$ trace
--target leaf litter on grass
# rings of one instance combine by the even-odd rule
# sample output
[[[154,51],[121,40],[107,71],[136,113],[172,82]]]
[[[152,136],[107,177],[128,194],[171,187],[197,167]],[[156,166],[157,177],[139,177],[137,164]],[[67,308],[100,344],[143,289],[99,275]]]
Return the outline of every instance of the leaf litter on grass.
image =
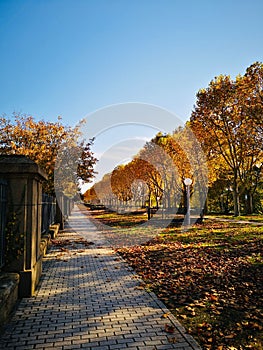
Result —
[[[263,312],[262,291],[263,281],[262,266],[262,229],[240,225],[236,227],[227,223],[211,223],[203,226],[195,227],[187,233],[181,233],[173,229],[166,229],[165,234],[157,237],[143,245],[117,249],[117,252],[121,254],[143,279],[146,283],[179,319],[186,328],[200,343],[204,349],[226,349],[235,348],[239,350],[244,349],[263,349]]]

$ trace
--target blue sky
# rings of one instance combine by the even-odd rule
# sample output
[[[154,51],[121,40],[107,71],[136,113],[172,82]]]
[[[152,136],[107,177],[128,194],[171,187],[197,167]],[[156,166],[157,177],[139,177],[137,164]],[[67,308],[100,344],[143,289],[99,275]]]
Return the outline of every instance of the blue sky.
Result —
[[[5,114],[9,116],[14,112],[18,112],[32,115],[39,119],[54,121],[60,115],[65,124],[73,125],[89,114],[87,129],[92,122],[92,112],[109,105],[128,102],[138,102],[153,104],[169,110],[183,121],[189,119],[195,100],[195,95],[200,88],[206,87],[213,78],[220,74],[227,74],[233,77],[240,73],[244,74],[246,68],[255,61],[263,61],[263,28],[262,24],[263,0],[257,0],[128,0],[0,0],[0,115]],[[112,135],[105,133],[100,135],[96,152],[100,154],[111,147]],[[142,140],[150,136],[149,129],[143,137],[139,131]],[[124,140],[120,136],[119,143]]]
[[[1,79],[0,112],[9,115],[14,111],[25,113],[49,120],[55,120],[58,115],[62,116],[65,123],[73,125],[88,114],[97,109],[112,104],[126,102],[138,102],[151,103],[169,109],[184,120],[188,119],[195,101],[195,95],[199,88],[205,87],[213,77],[222,73],[229,74],[234,77],[239,73],[243,74],[246,68],[255,61],[263,61],[263,28],[262,24],[263,2],[259,0],[184,1],[170,0],[6,0],[0,0],[0,75]]]

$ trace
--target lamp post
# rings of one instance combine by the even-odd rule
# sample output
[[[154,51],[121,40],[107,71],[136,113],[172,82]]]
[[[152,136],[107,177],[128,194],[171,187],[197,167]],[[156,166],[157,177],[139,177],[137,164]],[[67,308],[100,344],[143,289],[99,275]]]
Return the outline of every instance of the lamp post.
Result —
[[[184,181],[184,183],[186,187],[187,200],[186,201],[187,208],[185,209],[187,209],[186,214],[186,225],[189,226],[190,226],[190,187],[192,183],[192,180],[189,178],[185,178]]]
[[[149,199],[147,211],[148,215],[148,220],[152,219],[151,218],[151,195],[149,192]]]
[[[157,211],[159,208],[159,202],[160,198],[158,195],[156,198],[156,205]]]

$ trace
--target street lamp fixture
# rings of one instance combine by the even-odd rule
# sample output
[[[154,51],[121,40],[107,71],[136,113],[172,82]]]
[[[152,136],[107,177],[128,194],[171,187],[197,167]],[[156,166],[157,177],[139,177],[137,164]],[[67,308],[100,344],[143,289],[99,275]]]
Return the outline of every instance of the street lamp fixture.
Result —
[[[158,211],[159,208],[159,203],[160,197],[158,196],[156,198],[156,203],[157,201],[156,205]]]
[[[192,182],[193,181],[189,178],[185,178],[184,180],[184,184],[187,186],[191,186]]]
[[[184,181],[184,183],[186,187],[187,201],[186,199],[187,204],[186,219],[186,225],[189,226],[190,226],[190,187],[192,183],[192,180],[189,178],[185,178]]]

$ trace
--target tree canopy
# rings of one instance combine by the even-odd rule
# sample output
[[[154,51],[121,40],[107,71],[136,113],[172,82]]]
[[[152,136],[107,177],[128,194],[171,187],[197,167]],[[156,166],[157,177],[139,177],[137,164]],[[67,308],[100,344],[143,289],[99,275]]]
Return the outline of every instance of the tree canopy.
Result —
[[[79,141],[79,127],[72,128],[63,125],[60,118],[55,122],[51,122],[42,120],[38,121],[30,116],[16,115],[12,118],[0,117],[0,131],[1,135],[0,142],[0,154],[8,155],[14,154],[27,156],[38,164],[41,168],[45,170],[48,176],[48,180],[44,185],[45,192],[54,194],[54,173],[57,156],[59,151],[64,154],[64,160],[68,162],[67,152],[75,152],[76,172],[74,180],[76,186],[79,180],[90,181],[94,174],[94,165],[96,160],[90,148],[94,140],[90,140],[86,143]],[[72,181],[66,181],[72,184]]]
[[[239,216],[240,210],[240,196],[245,193],[247,198],[251,196],[257,187],[262,172],[263,152],[262,146],[263,136],[262,130],[263,100],[263,63],[256,62],[247,69],[244,76],[238,75],[234,81],[228,76],[221,75],[210,82],[209,86],[205,89],[201,89],[197,94],[197,101],[190,120],[190,126],[198,138],[202,145],[210,162],[210,171],[215,171],[218,166],[220,175],[225,174],[233,191],[234,199],[234,214]]]

